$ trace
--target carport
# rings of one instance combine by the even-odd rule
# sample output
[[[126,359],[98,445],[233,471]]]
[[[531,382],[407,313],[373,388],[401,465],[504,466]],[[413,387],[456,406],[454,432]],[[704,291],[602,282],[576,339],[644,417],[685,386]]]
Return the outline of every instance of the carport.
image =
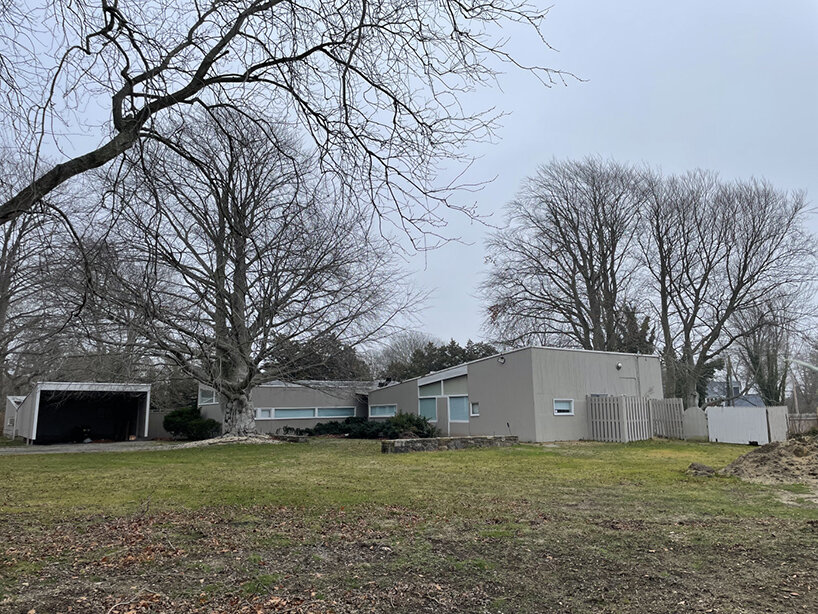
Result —
[[[150,384],[138,384],[69,382],[40,382],[18,406],[12,423],[7,415],[7,430],[9,426],[13,437],[23,437],[28,443],[43,444],[81,442],[86,440],[99,441],[123,441],[139,437],[147,437],[150,400]]]

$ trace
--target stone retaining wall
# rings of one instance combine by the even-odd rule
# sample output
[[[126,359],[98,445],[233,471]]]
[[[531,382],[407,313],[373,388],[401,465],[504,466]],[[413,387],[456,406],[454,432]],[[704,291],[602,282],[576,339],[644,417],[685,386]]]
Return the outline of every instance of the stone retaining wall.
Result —
[[[275,440],[292,443],[307,443],[310,439],[305,435],[277,435],[270,435],[271,438]]]
[[[474,436],[470,437],[446,437],[422,439],[408,439],[388,440],[382,441],[382,453],[400,453],[424,451],[437,451],[456,450],[470,448],[503,447],[514,445],[518,443],[518,436]]]

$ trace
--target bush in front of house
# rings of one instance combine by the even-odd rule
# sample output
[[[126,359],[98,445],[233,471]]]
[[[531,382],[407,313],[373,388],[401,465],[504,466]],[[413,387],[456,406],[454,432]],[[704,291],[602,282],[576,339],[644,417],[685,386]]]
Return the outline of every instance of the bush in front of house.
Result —
[[[325,435],[344,436],[357,439],[388,439],[411,438],[427,438],[439,436],[439,430],[424,417],[416,415],[402,413],[383,421],[372,421],[362,417],[351,417],[344,420],[316,424],[314,428],[302,429],[285,428],[284,432],[289,433],[314,436]]]
[[[207,439],[218,436],[221,430],[221,423],[215,420],[208,418],[203,418],[199,409],[194,406],[178,409],[170,412],[163,418],[163,426],[165,430],[175,437],[184,438],[191,440],[200,440]]]

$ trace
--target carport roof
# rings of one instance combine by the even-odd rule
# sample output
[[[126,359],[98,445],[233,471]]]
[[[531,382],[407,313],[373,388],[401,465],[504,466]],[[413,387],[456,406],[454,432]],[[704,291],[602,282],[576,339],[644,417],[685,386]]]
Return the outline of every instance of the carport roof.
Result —
[[[81,382],[38,382],[36,388],[42,391],[69,391],[112,392],[149,392],[151,388],[151,384],[115,383]]]

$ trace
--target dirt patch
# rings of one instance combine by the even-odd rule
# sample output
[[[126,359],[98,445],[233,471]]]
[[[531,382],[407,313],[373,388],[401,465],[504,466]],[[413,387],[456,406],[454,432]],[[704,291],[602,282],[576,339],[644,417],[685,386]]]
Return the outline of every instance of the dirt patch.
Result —
[[[718,472],[718,474],[735,476],[748,481],[770,484],[783,484],[802,483],[814,488],[818,488],[818,436],[794,438],[785,442],[774,442],[755,449],[740,457]]]
[[[697,462],[692,462],[689,466],[687,470],[688,475],[709,477],[715,475],[715,469],[711,467]]]

